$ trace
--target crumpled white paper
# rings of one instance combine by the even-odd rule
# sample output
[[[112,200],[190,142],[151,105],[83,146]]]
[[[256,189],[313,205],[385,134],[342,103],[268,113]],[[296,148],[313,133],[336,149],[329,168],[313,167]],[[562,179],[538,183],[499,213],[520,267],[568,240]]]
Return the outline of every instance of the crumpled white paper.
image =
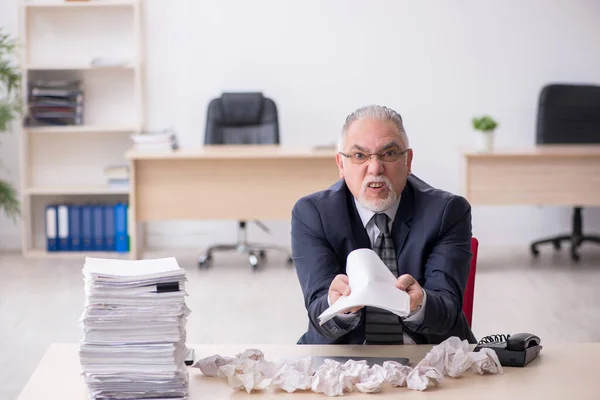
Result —
[[[413,390],[417,390],[422,391],[426,389],[431,384],[438,385],[442,380],[442,375],[436,368],[429,366],[417,366],[409,373],[406,379],[407,388]]]
[[[416,367],[432,367],[439,371],[441,375],[445,375],[454,378],[458,377],[469,370],[482,374],[486,372],[494,374],[499,373],[504,373],[496,353],[491,349],[482,349],[478,352],[473,352],[469,351],[469,343],[465,340],[461,341],[458,337],[450,337],[438,345],[433,347]]]
[[[368,366],[366,360],[349,360],[342,364],[333,360],[326,360],[316,371],[311,388],[315,393],[322,393],[328,396],[339,396],[346,392],[352,392],[355,388],[359,391],[365,393],[373,393],[381,390],[381,386],[385,381],[386,373],[382,366],[378,365]]]
[[[305,390],[310,389],[313,381],[312,357],[308,356],[300,359],[286,362],[279,368],[275,374],[271,384],[273,387],[280,388],[286,392],[291,393],[297,390]]]
[[[364,393],[372,393],[379,392],[385,383],[393,387],[405,386],[409,389],[422,391],[433,385],[441,384],[444,375],[455,378],[469,371],[479,374],[490,373],[495,374],[504,372],[495,351],[483,347],[479,352],[470,352],[468,341],[452,337],[433,347],[419,364],[413,368],[394,361],[385,361],[382,366],[378,365],[368,366],[366,360],[348,360],[343,364],[334,360],[328,359],[314,372],[312,368],[312,358],[309,356],[298,359],[287,360],[276,363],[265,360],[263,353],[257,349],[249,349],[233,358],[216,355],[199,360],[192,366],[200,368],[203,374],[228,379],[230,386],[237,390],[245,390],[249,393],[253,391],[264,390],[270,387],[279,388],[289,393],[299,390],[310,390],[330,396],[340,396],[347,392],[357,390]]]
[[[216,376],[223,378],[227,378],[230,386],[237,390],[245,390],[249,393],[255,390],[264,390],[270,386],[273,378],[277,369],[277,364],[264,360],[264,355],[260,350],[254,349],[249,349],[244,352],[237,354],[234,359],[218,368]],[[204,361],[212,359],[209,357],[199,361],[195,364],[205,365],[210,363]],[[209,367],[208,372],[213,372]]]
[[[448,369],[451,365],[452,359],[455,353],[461,350],[465,353],[469,353],[469,343],[465,340],[461,341],[458,337],[450,337],[441,343],[435,346],[429,351],[421,362],[416,366],[428,366],[433,367],[439,371],[443,375],[448,375]]]
[[[503,369],[501,365],[498,357],[495,351],[491,349],[487,348],[483,348],[478,352],[474,352],[472,357],[473,361],[471,368],[473,371],[479,374],[483,374],[486,372],[493,374],[499,373],[503,373]]]
[[[385,361],[383,364],[383,368],[385,372],[385,381],[393,387],[400,387],[405,385],[406,379],[408,375],[413,369],[413,368],[401,364],[395,361]]]
[[[339,396],[343,395],[344,390],[352,392],[354,383],[350,374],[342,374],[342,364],[333,360],[325,360],[325,362],[319,367],[314,376],[311,388],[314,393],[322,393],[328,396]],[[358,368],[358,363],[355,361],[354,368]]]
[[[197,360],[192,366],[193,367],[199,368],[204,375],[213,377],[217,376],[218,370],[221,366],[231,363],[235,359],[231,357],[222,357],[219,354]]]
[[[359,376],[360,382],[355,385],[358,391],[365,393],[371,393],[380,392],[382,384],[386,381],[386,371],[381,365],[374,364],[373,366],[362,371]]]

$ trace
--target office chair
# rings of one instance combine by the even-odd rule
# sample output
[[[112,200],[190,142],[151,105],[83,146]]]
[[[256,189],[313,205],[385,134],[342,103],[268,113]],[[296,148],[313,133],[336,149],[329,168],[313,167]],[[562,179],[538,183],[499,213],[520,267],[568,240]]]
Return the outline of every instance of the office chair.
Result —
[[[206,127],[204,145],[233,145],[280,144],[277,106],[273,100],[265,97],[259,92],[253,93],[224,93],[218,98],[211,100],[208,106]],[[281,247],[273,245],[251,243],[247,242],[247,221],[238,221],[238,242],[229,244],[214,244],[199,255],[197,261],[200,268],[207,268],[212,261],[212,254],[216,251],[236,251],[248,254],[248,260],[254,271],[258,269],[268,250],[280,251],[287,255],[287,262],[290,266],[292,262],[291,252]],[[268,234],[268,228],[259,221],[253,221]]]
[[[581,144],[600,143],[600,86],[588,85],[552,84],[543,88],[540,94],[538,107],[536,140],[537,144]],[[579,261],[580,257],[577,251],[583,242],[590,242],[600,244],[600,236],[584,235],[582,225],[582,207],[575,205],[573,209],[572,226],[571,233],[538,240],[531,244],[531,252],[534,257],[539,255],[538,245],[552,243],[556,250],[560,250],[562,241],[570,242],[571,247],[570,252],[573,261]]]
[[[478,249],[478,239],[473,237],[471,240],[471,246],[472,256],[468,278],[467,284],[465,288],[464,296],[463,305],[462,309],[465,315],[468,322],[469,326],[472,326],[472,319],[473,305],[474,295],[475,279],[477,259]]]

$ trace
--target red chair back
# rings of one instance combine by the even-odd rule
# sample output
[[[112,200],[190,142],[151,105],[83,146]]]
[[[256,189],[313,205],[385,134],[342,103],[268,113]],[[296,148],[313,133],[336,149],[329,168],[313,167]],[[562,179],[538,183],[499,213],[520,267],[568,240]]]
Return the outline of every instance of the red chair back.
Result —
[[[475,279],[477,259],[478,249],[478,240],[473,237],[471,243],[472,258],[467,283],[464,294],[463,311],[470,327],[472,324],[473,301],[474,295]]]

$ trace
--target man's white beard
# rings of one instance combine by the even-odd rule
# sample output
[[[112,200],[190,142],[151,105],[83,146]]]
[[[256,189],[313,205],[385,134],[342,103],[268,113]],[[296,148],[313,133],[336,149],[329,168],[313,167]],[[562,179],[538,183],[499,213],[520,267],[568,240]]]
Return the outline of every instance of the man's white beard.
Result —
[[[397,198],[396,193],[393,191],[391,183],[385,176],[379,176],[377,177],[367,177],[363,182],[359,196],[358,201],[363,207],[373,212],[381,212],[388,209],[396,202]],[[382,182],[387,188],[387,195],[385,198],[367,199],[365,193],[368,188],[368,185],[373,182]]]

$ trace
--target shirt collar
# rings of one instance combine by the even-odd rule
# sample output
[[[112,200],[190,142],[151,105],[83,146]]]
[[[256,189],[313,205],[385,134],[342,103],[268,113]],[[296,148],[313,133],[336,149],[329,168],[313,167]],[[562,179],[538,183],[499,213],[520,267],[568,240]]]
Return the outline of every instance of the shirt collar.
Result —
[[[368,224],[368,223],[376,213],[363,207],[354,197],[354,201],[358,212],[364,227]],[[393,222],[398,209],[401,198],[400,196],[393,205],[388,209],[383,211],[390,219]]]

